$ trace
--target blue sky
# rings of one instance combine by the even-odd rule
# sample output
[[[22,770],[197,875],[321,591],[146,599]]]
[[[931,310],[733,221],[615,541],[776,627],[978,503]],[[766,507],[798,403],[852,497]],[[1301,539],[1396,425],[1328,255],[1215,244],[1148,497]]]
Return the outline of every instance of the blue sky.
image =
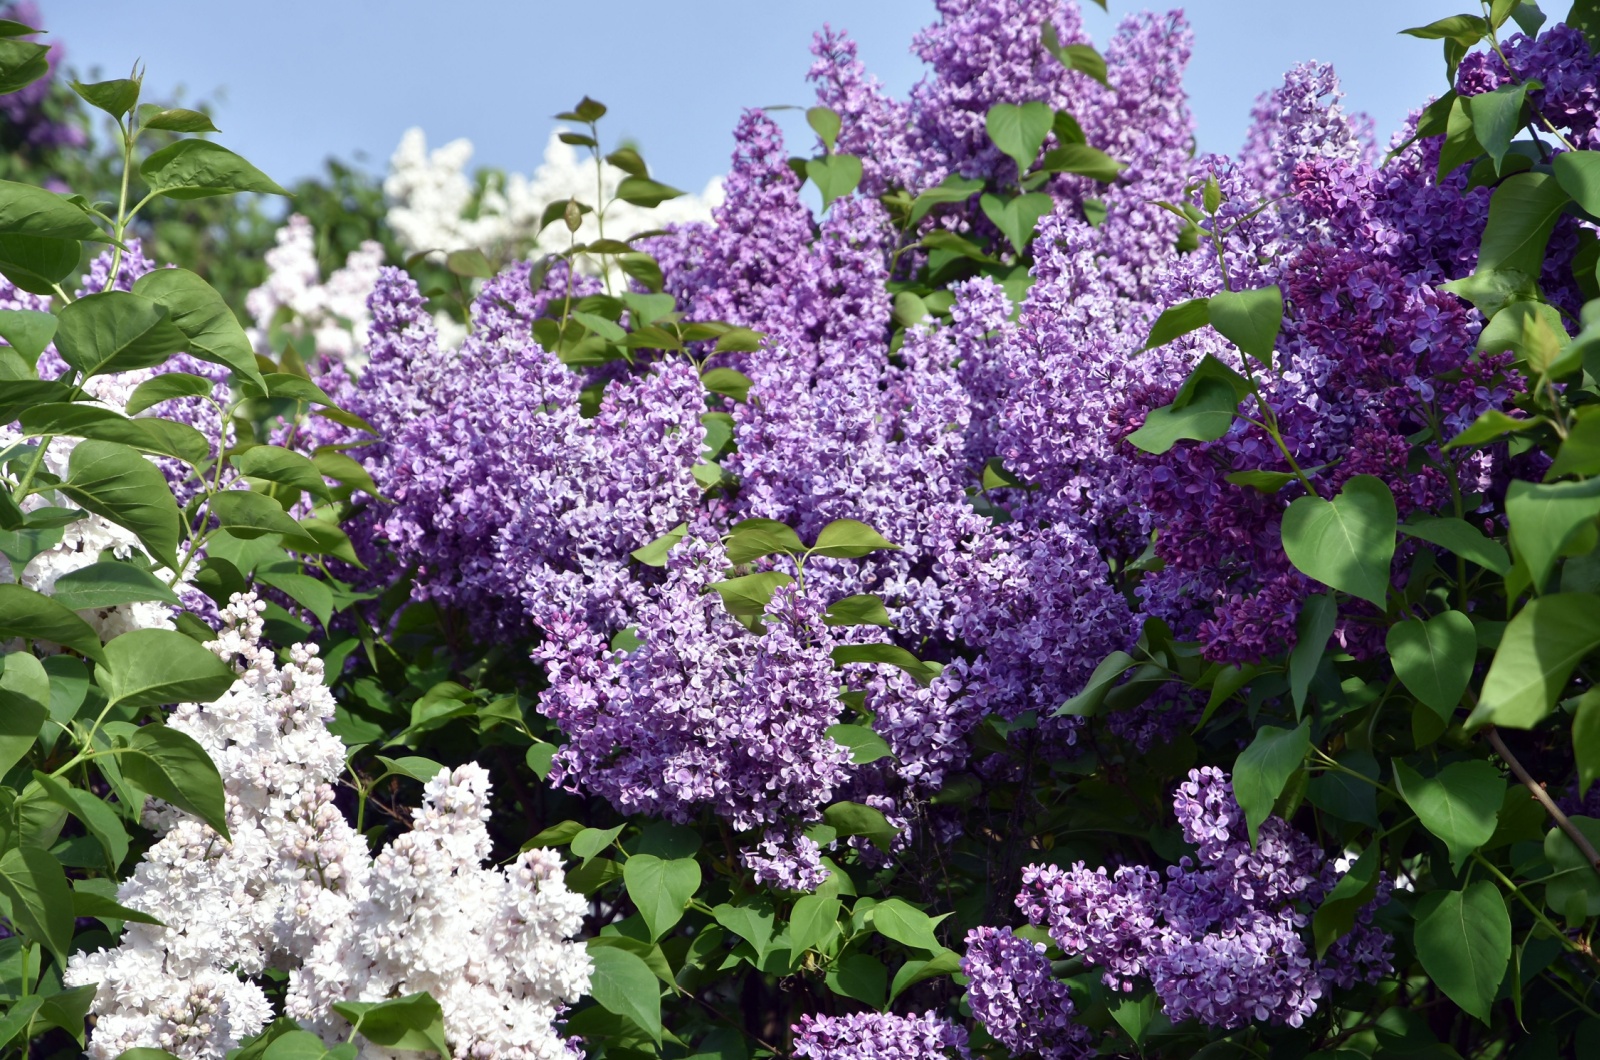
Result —
[[[46,26],[68,49],[68,64],[122,77],[136,57],[145,61],[152,90],[214,100],[222,141],[283,182],[315,172],[326,155],[361,160],[379,172],[405,128],[421,124],[433,145],[463,135],[475,142],[477,162],[528,172],[537,165],[555,114],[588,92],[609,105],[608,135],[636,139],[657,176],[692,190],[726,169],[733,127],[742,106],[809,102],[805,77],[811,33],[825,23],[850,30],[869,69],[900,95],[922,74],[908,47],[914,31],[935,18],[932,0],[606,0],[602,3],[555,3],[548,0],[368,0],[274,0],[270,3],[205,0],[40,0]],[[1242,142],[1251,102],[1296,62],[1313,58],[1334,63],[1347,90],[1347,106],[1375,117],[1381,138],[1444,84],[1440,45],[1397,35],[1400,29],[1478,6],[1474,0],[1192,0],[1184,6],[1197,40],[1187,79],[1202,149],[1232,151]],[[1084,0],[1086,24],[1102,44],[1120,18],[1149,5],[1110,0],[1110,14]],[[1569,0],[1546,0],[1552,18],[1565,13]],[[785,123],[797,133],[802,119],[791,111]]]

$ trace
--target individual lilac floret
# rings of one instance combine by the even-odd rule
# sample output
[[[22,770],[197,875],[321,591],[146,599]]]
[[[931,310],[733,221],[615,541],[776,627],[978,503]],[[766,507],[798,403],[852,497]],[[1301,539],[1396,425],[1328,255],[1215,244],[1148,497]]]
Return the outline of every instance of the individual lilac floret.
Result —
[[[1311,840],[1280,818],[1270,816],[1259,829],[1259,842],[1252,847],[1226,775],[1208,766],[1193,771],[1175,793],[1174,806],[1185,840],[1197,847],[1198,863],[1186,858],[1166,870],[1167,880],[1141,865],[1089,871],[1080,862],[1067,872],[1052,866],[1028,866],[1017,903],[1033,924],[1044,924],[1063,951],[1102,968],[1106,985],[1128,993],[1139,979],[1148,980],[1173,1022],[1193,1018],[1210,1026],[1234,1028],[1261,1021],[1298,1027],[1317,1010],[1319,1001],[1332,989],[1376,982],[1391,971],[1390,937],[1373,925],[1373,912],[1389,899],[1390,885],[1382,880],[1374,899],[1358,914],[1355,926],[1318,961],[1312,956],[1304,934],[1316,909],[1341,876]]]
[[[868,1012],[855,1013],[845,1016],[805,1015],[794,1027],[793,1056],[807,1060],[948,1060],[952,1057],[969,1057],[966,1031],[929,1011],[920,1017]]]
[[[1090,1054],[1090,1031],[1073,1021],[1075,1010],[1067,983],[1053,979],[1045,945],[1016,937],[1010,928],[979,927],[968,933],[961,969],[969,978],[967,1001],[973,1015],[995,1040],[1016,1055],[1036,1055],[1046,1060],[1076,1060]]]

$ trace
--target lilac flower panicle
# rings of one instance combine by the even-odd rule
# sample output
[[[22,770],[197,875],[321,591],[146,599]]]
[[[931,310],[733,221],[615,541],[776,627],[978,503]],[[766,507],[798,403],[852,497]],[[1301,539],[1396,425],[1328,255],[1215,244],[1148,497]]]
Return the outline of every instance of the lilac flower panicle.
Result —
[[[1374,982],[1391,972],[1390,938],[1373,924],[1373,911],[1388,900],[1390,885],[1384,880],[1373,900],[1358,914],[1356,926],[1319,960],[1312,956],[1304,934],[1312,911],[1335,885],[1340,875],[1308,838],[1280,818],[1267,818],[1252,849],[1226,774],[1212,767],[1194,769],[1176,791],[1174,806],[1185,840],[1198,848],[1198,863],[1186,858],[1167,869],[1165,878],[1140,865],[1088,871],[1081,862],[1068,871],[1040,865],[1026,867],[1017,903],[1032,924],[1044,924],[1063,951],[1102,968],[1104,981],[1115,990],[1132,991],[1136,980],[1148,980],[1173,1022],[1193,1018],[1212,1027],[1235,1028],[1256,1021],[1300,1026],[1332,989]]]
[[[1045,945],[1014,936],[1010,928],[980,927],[968,932],[961,970],[969,979],[967,1001],[973,1015],[996,1041],[1016,1055],[1036,1055],[1046,1060],[1072,1060],[1091,1055],[1089,1030],[1073,1021],[1075,1010],[1067,983],[1053,979]]]
[[[903,1016],[870,1012],[855,1013],[845,1016],[805,1015],[794,1027],[793,1054],[802,1060],[950,1060],[969,1057],[966,1031],[962,1028],[937,1017],[930,1011],[921,1016]]]

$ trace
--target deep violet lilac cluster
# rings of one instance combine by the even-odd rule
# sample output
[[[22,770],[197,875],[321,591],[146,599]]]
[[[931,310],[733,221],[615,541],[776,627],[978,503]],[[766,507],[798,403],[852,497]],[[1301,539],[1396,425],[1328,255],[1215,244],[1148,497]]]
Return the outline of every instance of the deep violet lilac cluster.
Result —
[[[964,1029],[936,1016],[930,1011],[921,1016],[904,1016],[873,1012],[861,1012],[843,1016],[805,1015],[794,1027],[793,1055],[802,1060],[949,1060],[953,1057],[968,1058],[967,1035]]]
[[[1130,993],[1139,979],[1148,980],[1173,1022],[1193,1018],[1212,1027],[1234,1028],[1256,1020],[1299,1027],[1331,989],[1378,981],[1391,970],[1390,937],[1372,923],[1375,910],[1386,903],[1392,886],[1384,879],[1372,901],[1360,911],[1355,927],[1317,960],[1304,937],[1311,913],[1342,875],[1310,839],[1278,817],[1267,818],[1253,848],[1226,775],[1213,767],[1192,770],[1174,794],[1174,808],[1185,840],[1198,850],[1161,874],[1142,866],[1089,870],[1081,862],[1068,870],[1036,864],[1025,869],[1017,903],[1031,923],[1047,925],[1051,938],[1067,953],[1100,968],[1106,985]]]
[[[1074,1060],[1092,1054],[1089,1030],[1073,1021],[1075,1010],[1067,983],[1053,979],[1044,944],[1017,937],[1010,928],[980,927],[968,932],[961,970],[969,978],[967,1002],[973,1015],[991,1036],[1014,1055],[1036,1055],[1045,1060]]]

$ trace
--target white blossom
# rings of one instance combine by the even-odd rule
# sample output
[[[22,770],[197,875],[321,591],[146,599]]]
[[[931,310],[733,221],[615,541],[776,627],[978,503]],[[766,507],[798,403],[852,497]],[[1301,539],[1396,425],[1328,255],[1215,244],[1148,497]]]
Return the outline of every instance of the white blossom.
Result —
[[[471,141],[459,138],[429,152],[422,129],[408,129],[392,157],[384,189],[391,202],[387,220],[409,253],[477,248],[492,253],[536,249],[547,252],[566,249],[569,239],[566,227],[558,223],[541,232],[536,231],[546,206],[575,197],[593,208],[599,196],[606,202],[605,236],[621,240],[671,224],[710,219],[712,209],[723,201],[721,181],[713,178],[699,195],[687,194],[649,210],[613,198],[625,172],[604,162],[598,179],[593,161],[559,140],[560,129],[550,135],[541,164],[530,177],[515,173],[487,176],[474,216],[468,216],[478,192],[467,170],[473,151]],[[600,237],[598,218],[587,213],[574,237],[580,244]]]
[[[276,246],[264,255],[269,272],[266,281],[247,295],[246,306],[255,324],[249,334],[258,351],[270,353],[268,337],[276,325],[295,338],[310,338],[316,354],[358,368],[364,361],[364,351],[370,319],[365,301],[374,288],[384,256],[382,245],[368,239],[347,256],[346,263],[323,280],[315,251],[315,232],[306,217],[295,214],[276,232]]]
[[[155,915],[165,926],[130,924],[117,948],[73,957],[65,978],[72,985],[99,981],[89,1055],[107,1060],[134,1046],[160,1047],[186,1058],[218,1058],[261,1029],[273,1014],[264,993],[250,978],[269,968],[289,970],[288,1012],[335,1043],[349,1030],[330,1005],[428,991],[443,1007],[446,1036],[456,1057],[564,1058],[569,1054],[553,1023],[564,1007],[587,991],[590,966],[584,947],[566,940],[580,928],[585,900],[565,887],[558,855],[545,850],[528,851],[507,869],[486,869],[488,775],[473,763],[441,773],[428,783],[412,829],[375,857],[334,804],[334,785],[344,766],[344,746],[326,727],[336,707],[314,646],[297,645],[284,666],[262,642],[261,602],[238,594],[223,612],[225,626],[208,648],[234,665],[241,679],[214,704],[178,706],[169,723],[197,739],[215,761],[223,779],[231,843],[191,816],[167,809],[147,815],[147,823],[164,833],[119,891],[119,902]],[[369,1043],[364,1056],[391,1055]]]

